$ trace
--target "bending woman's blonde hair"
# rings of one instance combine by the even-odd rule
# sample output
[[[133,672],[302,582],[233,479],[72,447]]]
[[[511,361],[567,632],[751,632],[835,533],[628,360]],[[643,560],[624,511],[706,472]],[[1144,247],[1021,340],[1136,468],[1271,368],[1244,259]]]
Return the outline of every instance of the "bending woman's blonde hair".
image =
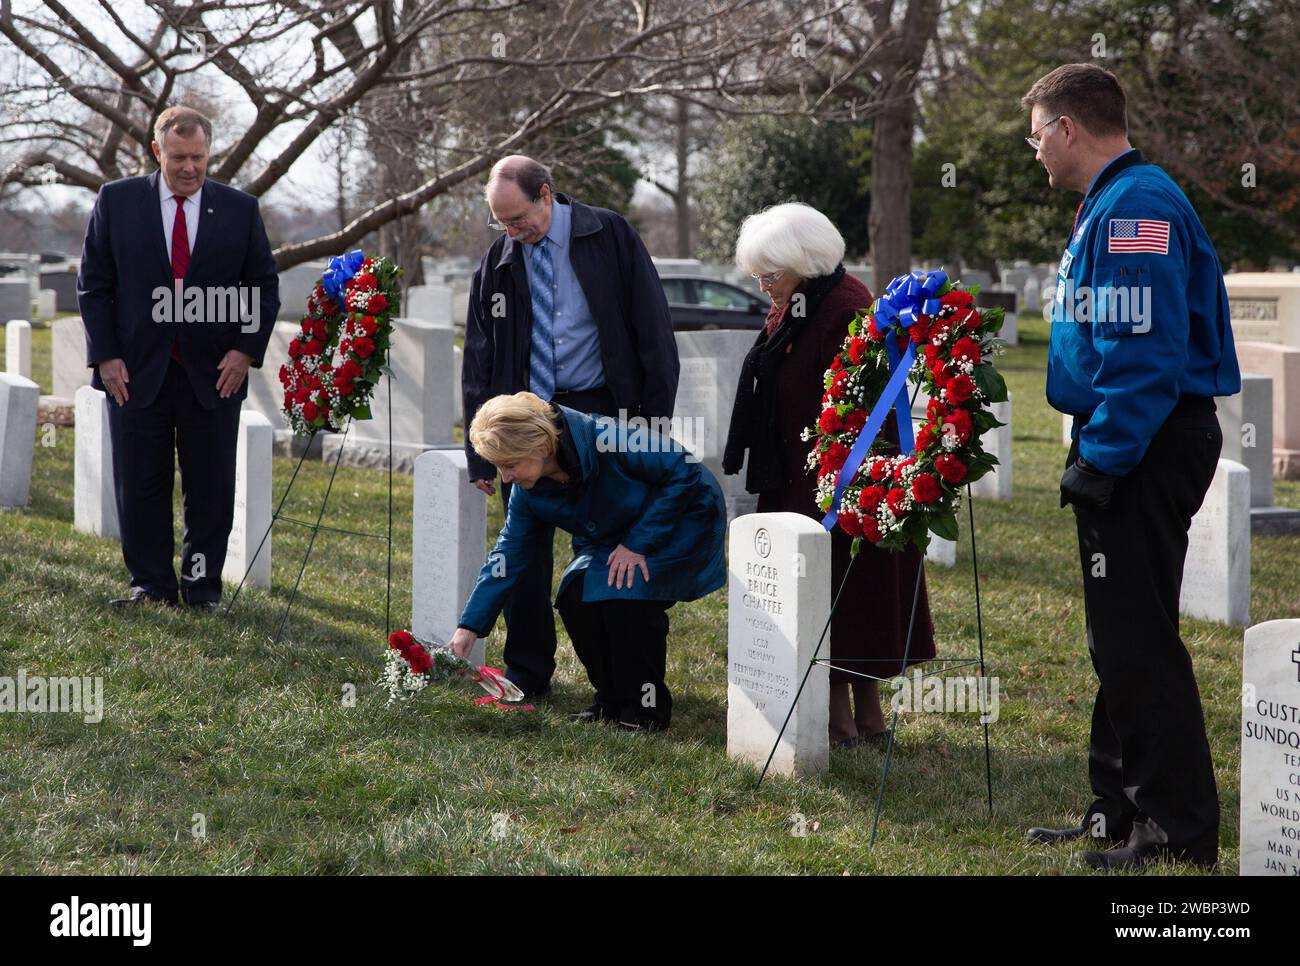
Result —
[[[469,439],[475,451],[494,465],[514,465],[526,458],[540,456],[544,459],[554,455],[558,445],[559,430],[558,415],[549,404],[531,392],[524,391],[511,395],[502,395],[491,398],[481,406],[473,418],[469,431]]]

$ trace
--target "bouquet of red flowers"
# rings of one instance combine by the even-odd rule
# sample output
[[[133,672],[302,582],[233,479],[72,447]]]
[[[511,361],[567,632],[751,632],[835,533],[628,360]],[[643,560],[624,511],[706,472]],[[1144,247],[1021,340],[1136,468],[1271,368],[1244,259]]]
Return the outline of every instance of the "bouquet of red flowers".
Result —
[[[281,366],[279,377],[285,391],[282,409],[293,431],[304,436],[318,429],[341,430],[347,418],[370,419],[369,401],[375,384],[386,370],[385,360],[400,299],[398,280],[402,270],[385,258],[366,258],[359,249],[345,255],[333,258],[309,299],[299,335],[289,343],[289,362]]]
[[[818,471],[818,504],[854,541],[855,552],[861,539],[892,550],[914,544],[925,550],[931,532],[951,541],[957,538],[956,511],[960,504],[960,488],[990,471],[997,461],[980,447],[980,435],[1000,424],[988,407],[1007,398],[1006,384],[991,361],[1005,344],[995,336],[1004,321],[1002,308],[979,310],[973,306],[975,292],[947,282],[941,272],[894,279],[886,295],[852,320],[842,349],[825,374],[821,416],[803,435],[813,442],[808,465]],[[909,453],[880,438],[873,440],[849,479],[841,480],[859,436],[876,406],[898,360],[907,358],[910,342],[914,359],[907,377],[929,396],[925,417]],[[900,293],[910,288],[913,293],[909,300]]]
[[[404,628],[391,634],[384,672],[380,682],[389,691],[389,705],[410,700],[432,683],[457,679],[478,683],[488,695],[475,703],[494,703],[499,707],[507,707],[499,702],[504,701],[523,710],[533,710],[531,705],[517,706],[524,694],[497,669],[489,667],[475,667],[452,653],[449,648],[419,640]]]

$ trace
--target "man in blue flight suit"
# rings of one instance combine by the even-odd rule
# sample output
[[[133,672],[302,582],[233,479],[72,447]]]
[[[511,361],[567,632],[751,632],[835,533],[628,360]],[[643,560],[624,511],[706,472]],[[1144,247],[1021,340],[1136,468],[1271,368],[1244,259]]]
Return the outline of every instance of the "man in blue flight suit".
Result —
[[[1161,857],[1211,866],[1217,861],[1219,807],[1211,758],[1192,661],[1179,635],[1179,601],[1188,529],[1214,476],[1222,442],[1213,397],[1239,392],[1240,379],[1221,269],[1215,250],[1189,201],[1168,175],[1128,144],[1125,94],[1113,74],[1095,65],[1070,63],[1037,80],[1021,102],[1031,115],[1031,143],[1054,188],[1084,193],[1059,267],[1048,360],[1047,398],[1056,409],[1073,416],[1073,439],[1061,485],[1061,505],[1073,504],[1083,573],[1087,640],[1099,687],[1092,718],[1089,770],[1095,800],[1078,828],[1029,830],[1030,841],[1053,842],[1092,836],[1119,847],[1082,853],[1091,868],[1134,868]]]

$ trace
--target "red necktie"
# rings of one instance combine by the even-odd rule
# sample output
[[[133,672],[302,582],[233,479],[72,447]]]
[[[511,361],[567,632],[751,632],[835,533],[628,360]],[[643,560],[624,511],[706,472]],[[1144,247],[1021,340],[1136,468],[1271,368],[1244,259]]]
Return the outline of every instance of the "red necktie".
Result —
[[[190,257],[189,241],[184,208],[185,196],[174,195],[173,199],[176,203],[176,214],[173,226],[171,248],[171,263],[174,280],[183,280],[188,268]],[[179,334],[177,334],[171,349],[171,358],[176,362],[185,365],[180,350]],[[177,320],[178,324],[183,320]]]

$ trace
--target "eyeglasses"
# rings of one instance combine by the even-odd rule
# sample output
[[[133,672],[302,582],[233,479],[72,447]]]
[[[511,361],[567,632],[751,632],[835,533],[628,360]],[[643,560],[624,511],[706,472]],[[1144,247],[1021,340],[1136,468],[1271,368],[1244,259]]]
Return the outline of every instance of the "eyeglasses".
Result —
[[[1065,117],[1067,115],[1060,115],[1048,122],[1047,122],[1025,139],[1028,145],[1036,152],[1040,149],[1041,144],[1041,140],[1038,136],[1041,131]]]
[[[495,219],[490,219],[487,224],[489,228],[495,231],[505,231],[508,229],[517,229],[523,227],[530,216],[526,214],[502,222]]]
[[[491,217],[487,224],[489,228],[495,231],[505,231],[509,229],[519,229],[525,227],[531,215],[531,212],[503,221]],[[529,203],[531,209],[535,210],[546,198],[546,193],[549,189],[549,185],[543,185],[538,197]]]
[[[765,287],[770,287],[782,278],[784,274],[784,270],[766,274],[751,274],[751,278],[758,281],[760,288]]]

